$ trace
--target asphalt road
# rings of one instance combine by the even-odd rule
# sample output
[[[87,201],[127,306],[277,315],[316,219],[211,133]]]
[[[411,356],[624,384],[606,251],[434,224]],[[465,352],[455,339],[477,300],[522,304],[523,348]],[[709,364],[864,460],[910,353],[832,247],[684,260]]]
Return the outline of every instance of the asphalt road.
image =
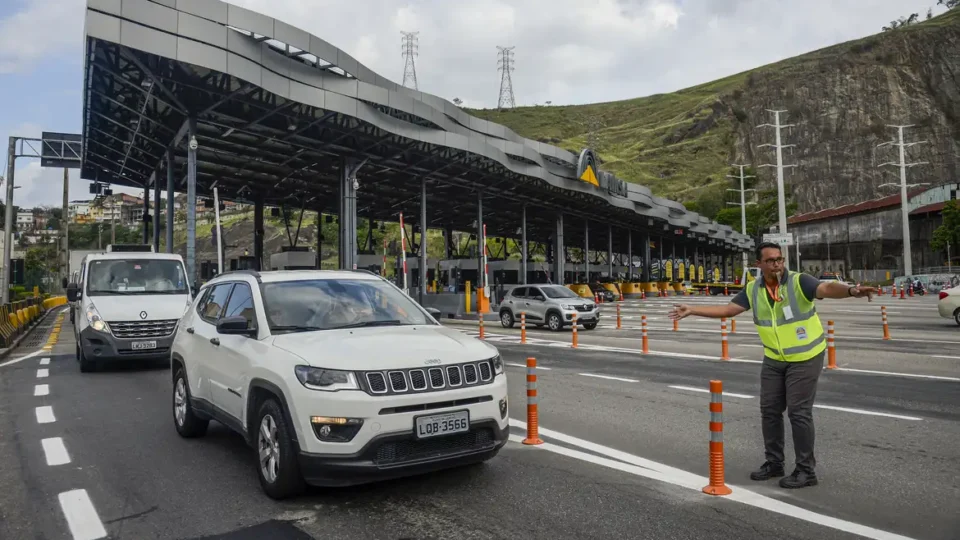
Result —
[[[820,486],[785,493],[772,482],[756,484],[745,475],[762,461],[757,406],[757,365],[743,362],[728,363],[675,356],[642,356],[611,350],[575,350],[550,344],[496,343],[508,363],[520,365],[527,356],[536,356],[547,370],[540,371],[542,446],[519,445],[524,433],[524,369],[508,367],[514,440],[488,464],[354,488],[311,491],[301,498],[280,503],[263,496],[256,478],[254,455],[236,435],[213,423],[206,438],[182,440],[172,426],[170,373],[166,366],[136,366],[89,374],[79,374],[68,320],[53,351],[23,351],[0,366],[0,538],[75,538],[66,516],[75,514],[73,531],[104,530],[112,539],[181,538],[305,538],[423,539],[564,538],[899,538],[884,531],[912,538],[955,539],[960,528],[960,449],[960,382],[841,371],[824,373],[818,403],[862,411],[817,410]],[[722,378],[727,392],[751,397],[725,398],[727,482],[735,492],[726,498],[701,494],[707,476],[707,394],[682,388],[705,389],[710,378]]]

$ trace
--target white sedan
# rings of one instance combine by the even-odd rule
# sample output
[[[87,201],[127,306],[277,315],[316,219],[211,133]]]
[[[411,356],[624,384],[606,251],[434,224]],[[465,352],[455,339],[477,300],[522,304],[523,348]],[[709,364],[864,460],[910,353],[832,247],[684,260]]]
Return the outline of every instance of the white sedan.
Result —
[[[938,309],[941,317],[948,318],[953,318],[958,325],[960,325],[960,286],[939,292],[939,298]]]

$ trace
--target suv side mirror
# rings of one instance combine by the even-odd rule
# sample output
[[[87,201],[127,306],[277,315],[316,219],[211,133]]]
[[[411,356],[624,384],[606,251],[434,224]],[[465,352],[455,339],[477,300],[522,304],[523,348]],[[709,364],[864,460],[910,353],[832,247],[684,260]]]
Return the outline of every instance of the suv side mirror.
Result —
[[[428,307],[424,309],[435,319],[439,320],[441,316],[441,311],[435,308],[432,307]]]
[[[219,334],[232,335],[245,335],[249,337],[255,336],[257,332],[256,328],[252,328],[248,327],[248,322],[246,318],[242,316],[231,316],[219,320],[216,327]]]
[[[542,295],[538,295],[534,297],[535,300],[540,301],[546,301],[546,298]]]
[[[79,288],[78,284],[74,283],[69,283],[66,287],[66,292],[67,298],[69,302],[74,302],[78,300],[79,296]]]

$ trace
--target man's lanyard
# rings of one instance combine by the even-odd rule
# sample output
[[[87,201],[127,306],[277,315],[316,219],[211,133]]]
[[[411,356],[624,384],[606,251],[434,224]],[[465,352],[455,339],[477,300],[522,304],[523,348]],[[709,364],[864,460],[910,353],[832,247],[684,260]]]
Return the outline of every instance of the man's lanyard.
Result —
[[[779,282],[776,284],[778,285],[771,289],[770,285],[764,279],[764,284],[771,298],[776,302],[783,300],[778,296],[779,290]]]

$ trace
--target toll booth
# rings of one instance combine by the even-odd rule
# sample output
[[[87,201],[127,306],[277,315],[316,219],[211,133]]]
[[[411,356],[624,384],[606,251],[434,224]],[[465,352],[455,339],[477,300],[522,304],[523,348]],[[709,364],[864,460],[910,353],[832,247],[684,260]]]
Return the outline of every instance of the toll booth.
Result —
[[[306,247],[300,246],[283,246],[280,253],[275,253],[270,256],[270,270],[286,270],[317,269],[317,254]]]
[[[241,257],[229,259],[229,268],[231,271],[242,270],[254,270],[259,271],[260,269],[256,257],[250,256],[239,256]]]
[[[407,282],[408,288],[412,291],[418,290],[420,286],[419,257],[413,256],[409,256],[406,260],[407,266]],[[434,280],[438,279],[437,265],[437,261],[427,258],[427,285],[432,288]],[[403,281],[402,258],[398,257],[396,262],[395,273],[396,283],[398,287],[403,287]],[[442,285],[438,283],[438,289]]]
[[[359,254],[357,256],[357,270],[366,270],[382,276],[381,270],[383,269],[383,255]]]

